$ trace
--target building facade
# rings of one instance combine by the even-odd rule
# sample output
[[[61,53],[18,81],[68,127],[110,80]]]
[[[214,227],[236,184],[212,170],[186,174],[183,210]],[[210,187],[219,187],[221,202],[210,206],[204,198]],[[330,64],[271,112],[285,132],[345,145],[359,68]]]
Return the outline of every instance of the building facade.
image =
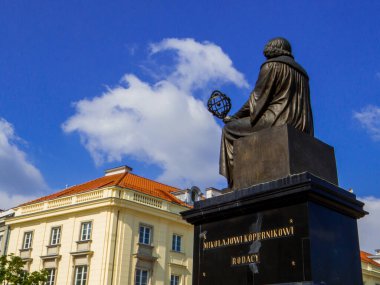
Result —
[[[380,285],[380,251],[378,251],[375,255],[362,251],[360,252],[361,258],[362,271],[363,279],[363,284],[366,285]]]
[[[120,167],[106,172],[105,176],[22,205],[15,209],[15,217],[6,220],[10,230],[8,253],[19,255],[26,261],[26,269],[32,271],[46,268],[49,272],[48,285],[63,284],[85,285],[124,284],[144,285],[151,284],[190,285],[192,270],[193,228],[182,219],[179,213],[188,209],[188,205],[172,194],[181,190],[134,175],[129,167]]]
[[[10,233],[9,226],[5,224],[6,220],[6,219],[12,217],[14,214],[14,210],[10,209],[9,210],[3,211],[0,212],[0,255],[5,255],[7,254],[7,250],[9,238],[9,231]]]

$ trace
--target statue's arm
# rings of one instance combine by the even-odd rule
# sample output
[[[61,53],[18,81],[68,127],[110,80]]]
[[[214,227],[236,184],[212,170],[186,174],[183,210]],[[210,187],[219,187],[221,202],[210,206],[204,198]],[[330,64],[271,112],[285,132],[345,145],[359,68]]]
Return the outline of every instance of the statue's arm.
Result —
[[[233,115],[231,117],[238,119],[239,118],[249,117],[250,115],[249,98],[244,105]]]
[[[233,115],[229,116],[226,116],[223,120],[224,123],[227,123],[232,121],[238,119],[246,117],[249,117],[250,115],[249,98],[246,103]]]
[[[271,62],[263,65],[261,68],[255,87],[250,96],[249,100],[249,104],[251,120],[253,126],[259,120],[262,115],[267,109],[276,87],[276,78],[277,80],[276,71],[276,62]]]

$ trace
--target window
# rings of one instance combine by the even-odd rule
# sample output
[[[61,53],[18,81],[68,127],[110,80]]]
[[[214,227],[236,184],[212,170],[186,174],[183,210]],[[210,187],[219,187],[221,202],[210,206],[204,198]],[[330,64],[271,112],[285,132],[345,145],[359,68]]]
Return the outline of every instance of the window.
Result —
[[[178,275],[173,275],[172,273],[170,280],[170,285],[179,285],[180,283],[180,276]]]
[[[30,249],[32,245],[32,232],[25,232],[24,235],[23,243],[23,247],[21,248],[26,249]]]
[[[137,269],[136,268],[135,281],[135,285],[147,285],[148,283],[148,281],[149,275],[147,270]]]
[[[2,243],[3,235],[0,235],[0,255],[2,251]]]
[[[51,269],[47,269],[48,274],[47,277],[47,282],[46,280],[45,285],[54,285],[55,283],[56,269],[54,268],[49,268]]]
[[[76,266],[75,269],[75,278],[74,285],[86,285],[87,283],[87,265],[83,265],[85,266]]]
[[[150,245],[151,243],[152,227],[143,225],[140,225],[139,234],[139,243],[144,244]]]
[[[172,243],[172,250],[175,251],[180,252],[181,250],[181,246],[182,236],[175,234],[173,234]]]
[[[85,241],[90,240],[91,236],[92,224],[92,222],[85,222],[81,224],[81,235],[80,239],[81,241]]]
[[[56,245],[60,244],[61,231],[61,227],[53,227],[51,231],[51,234],[50,245]]]

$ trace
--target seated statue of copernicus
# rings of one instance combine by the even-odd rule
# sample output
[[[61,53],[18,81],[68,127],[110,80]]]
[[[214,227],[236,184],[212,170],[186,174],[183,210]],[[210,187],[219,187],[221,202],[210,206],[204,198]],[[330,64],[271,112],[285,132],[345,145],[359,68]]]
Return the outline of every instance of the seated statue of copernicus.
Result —
[[[267,59],[262,65],[254,90],[251,93],[247,102],[233,116],[227,116],[224,120],[225,124],[222,134],[220,154],[220,169],[219,173],[227,178],[229,187],[232,188],[233,182],[233,150],[234,141],[241,138],[263,129],[288,124],[299,130],[309,134],[313,137],[313,121],[310,101],[309,78],[305,70],[295,61],[291,51],[291,45],[285,38],[276,38],[269,41],[264,48],[264,54]]]

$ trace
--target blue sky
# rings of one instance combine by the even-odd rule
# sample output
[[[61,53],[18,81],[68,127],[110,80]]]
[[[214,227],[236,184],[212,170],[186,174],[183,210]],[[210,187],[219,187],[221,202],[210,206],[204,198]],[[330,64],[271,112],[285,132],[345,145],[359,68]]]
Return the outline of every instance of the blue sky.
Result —
[[[131,166],[136,174],[155,179],[183,188],[193,185],[223,187],[225,182],[216,174],[221,124],[205,111],[204,104],[212,89],[220,89],[231,97],[234,111],[243,104],[256,80],[263,59],[262,50],[268,39],[278,36],[287,37],[292,44],[295,58],[309,72],[316,137],[335,147],[340,185],[345,189],[352,188],[358,196],[367,199],[373,218],[363,226],[363,231],[376,227],[376,217],[380,217],[379,185],[380,181],[380,34],[379,1],[235,1],[8,1],[0,0],[0,195],[2,208],[11,207],[22,201],[101,176],[105,169],[125,164]],[[368,251],[376,245],[368,241]]]

